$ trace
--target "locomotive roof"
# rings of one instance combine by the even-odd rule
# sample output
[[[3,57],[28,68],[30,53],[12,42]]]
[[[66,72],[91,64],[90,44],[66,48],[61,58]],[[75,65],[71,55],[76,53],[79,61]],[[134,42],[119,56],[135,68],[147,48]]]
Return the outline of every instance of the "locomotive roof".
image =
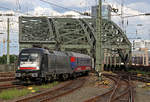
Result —
[[[30,52],[35,51],[43,53],[47,53],[48,55],[49,51],[48,50],[41,48],[25,48],[27,49],[22,49],[21,53],[22,52]]]
[[[69,56],[79,57],[86,58],[92,58],[90,56],[83,54],[72,52],[67,52]]]
[[[32,51],[44,53],[49,54],[53,54],[63,56],[71,56],[85,58],[92,58],[90,56],[83,54],[73,52],[69,52],[55,51],[50,51],[50,53],[47,49],[41,48],[27,48],[25,49],[24,49],[20,52],[32,52]]]
[[[64,56],[67,56],[66,53],[59,51],[54,51],[52,52],[56,55]]]

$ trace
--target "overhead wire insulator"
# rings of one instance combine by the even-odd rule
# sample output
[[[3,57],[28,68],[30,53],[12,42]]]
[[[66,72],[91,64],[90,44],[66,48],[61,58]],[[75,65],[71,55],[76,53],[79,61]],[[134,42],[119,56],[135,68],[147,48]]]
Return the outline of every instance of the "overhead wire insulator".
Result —
[[[111,11],[117,13],[119,10],[115,8],[112,8]]]
[[[91,16],[91,14],[87,12],[84,12],[83,15],[87,16]]]

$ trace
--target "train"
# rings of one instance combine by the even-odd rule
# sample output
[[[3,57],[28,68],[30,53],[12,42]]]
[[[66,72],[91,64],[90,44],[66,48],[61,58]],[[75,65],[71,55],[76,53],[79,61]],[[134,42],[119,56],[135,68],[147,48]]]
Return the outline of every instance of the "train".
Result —
[[[80,75],[87,74],[92,70],[92,59],[90,56],[83,54],[73,52],[61,51],[50,51],[46,49],[42,48],[25,48],[27,49],[23,49],[19,54],[18,62],[18,66],[15,75],[16,79],[18,80],[28,82],[26,81],[35,82],[33,81],[45,82],[54,80],[59,79],[66,80],[69,78],[75,78]]]

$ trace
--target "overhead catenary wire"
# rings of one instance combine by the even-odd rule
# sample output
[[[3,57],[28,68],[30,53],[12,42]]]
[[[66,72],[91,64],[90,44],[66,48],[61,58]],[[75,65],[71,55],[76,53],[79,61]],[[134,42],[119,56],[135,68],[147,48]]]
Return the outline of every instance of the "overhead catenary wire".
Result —
[[[125,9],[132,9],[132,10],[136,10],[136,11],[140,12],[140,10],[134,8],[132,8],[127,5],[126,5],[126,3],[124,3],[124,7],[125,7]],[[119,0],[115,0],[116,3],[121,6],[121,2]],[[124,15],[126,15],[127,16],[128,15],[128,16],[133,16],[131,14],[128,14],[128,13],[124,12]],[[120,16],[121,14],[112,15],[112,16]],[[107,4],[112,5],[111,3],[108,3],[107,1],[105,1]],[[144,12],[141,12],[141,13],[144,13]],[[112,1],[112,0],[111,0]],[[113,1],[114,1],[114,0]],[[122,0],[121,0],[122,1]]]
[[[6,7],[0,6],[1,9],[6,9],[7,10],[14,11],[16,13],[24,15],[28,15],[23,12],[16,10]],[[30,16],[34,16],[31,14],[29,14]]]
[[[41,0],[39,1],[41,1],[54,6],[57,7],[67,10],[72,11],[79,13],[81,13],[81,12],[76,10],[65,7],[58,5],[49,1]]]
[[[85,14],[81,12],[76,10],[65,7],[59,5],[51,2],[50,1],[40,0],[41,1],[54,6],[57,7],[61,8],[66,10],[73,11],[82,15],[83,15]],[[87,14],[86,16],[88,16]]]
[[[21,8],[20,2],[21,1],[17,0],[16,1],[17,10],[20,10]]]
[[[121,14],[118,14],[118,12],[112,12],[116,14],[114,15],[110,15],[112,16],[116,16],[121,17]],[[113,5],[110,3],[109,3],[105,0],[105,3],[112,6],[110,7],[113,8]],[[117,1],[116,1],[119,5],[121,3]]]

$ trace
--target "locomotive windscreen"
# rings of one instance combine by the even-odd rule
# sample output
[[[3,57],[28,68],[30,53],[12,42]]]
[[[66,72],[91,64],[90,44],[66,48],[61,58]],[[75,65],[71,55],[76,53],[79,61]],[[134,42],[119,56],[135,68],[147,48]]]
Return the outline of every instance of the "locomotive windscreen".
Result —
[[[38,60],[39,56],[38,53],[22,53],[20,57],[20,61],[29,61],[33,62]]]
[[[39,69],[40,61],[40,54],[36,53],[31,53],[27,52],[29,53],[25,52],[22,52],[20,55],[19,60],[20,64],[19,68],[22,69],[34,69],[38,70]]]

